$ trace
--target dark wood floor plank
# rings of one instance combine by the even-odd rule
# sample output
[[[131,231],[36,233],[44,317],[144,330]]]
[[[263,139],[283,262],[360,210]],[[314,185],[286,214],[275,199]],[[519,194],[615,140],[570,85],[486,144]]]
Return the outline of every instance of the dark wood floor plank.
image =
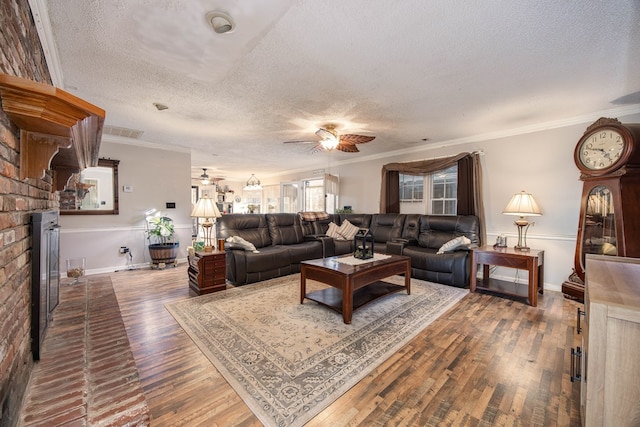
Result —
[[[539,307],[531,307],[521,302],[481,293],[470,294],[364,379],[307,424],[311,427],[332,425],[368,426],[489,425],[512,426],[552,425],[577,427],[580,423],[577,386],[569,381],[569,347],[577,342],[574,328],[577,303],[565,299],[558,293],[548,291],[539,298]],[[152,425],[261,426],[259,421],[209,361],[182,330],[164,307],[165,303],[196,296],[189,291],[185,265],[162,271],[145,270],[115,273],[111,275],[152,418]]]

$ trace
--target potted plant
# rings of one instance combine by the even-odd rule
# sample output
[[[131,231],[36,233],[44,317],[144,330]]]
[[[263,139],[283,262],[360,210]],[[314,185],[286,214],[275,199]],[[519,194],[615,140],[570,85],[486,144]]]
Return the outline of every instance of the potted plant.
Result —
[[[174,242],[173,237],[175,232],[172,218],[162,216],[149,218],[148,223],[149,225],[148,236],[150,243],[148,247],[152,263],[159,268],[163,268],[168,264],[176,265],[176,260],[179,244],[179,242]]]

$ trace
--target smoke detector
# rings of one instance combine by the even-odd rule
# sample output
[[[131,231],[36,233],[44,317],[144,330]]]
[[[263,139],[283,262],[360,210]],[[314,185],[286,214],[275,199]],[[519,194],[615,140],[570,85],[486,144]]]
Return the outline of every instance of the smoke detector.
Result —
[[[211,11],[206,14],[206,19],[208,23],[213,29],[217,34],[223,34],[231,32],[235,29],[235,24],[232,18],[227,14],[222,12],[216,11]]]

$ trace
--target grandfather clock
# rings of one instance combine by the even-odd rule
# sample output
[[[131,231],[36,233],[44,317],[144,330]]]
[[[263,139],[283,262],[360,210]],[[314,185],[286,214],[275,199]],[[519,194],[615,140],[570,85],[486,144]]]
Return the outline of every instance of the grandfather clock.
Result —
[[[609,118],[600,118],[586,129],[584,134],[577,143],[574,153],[574,160],[581,173],[580,178],[583,183],[577,239],[574,260],[574,272],[562,286],[562,291],[567,297],[584,301],[585,254],[594,254],[633,257],[640,257],[640,147],[640,124],[622,124],[618,120]]]

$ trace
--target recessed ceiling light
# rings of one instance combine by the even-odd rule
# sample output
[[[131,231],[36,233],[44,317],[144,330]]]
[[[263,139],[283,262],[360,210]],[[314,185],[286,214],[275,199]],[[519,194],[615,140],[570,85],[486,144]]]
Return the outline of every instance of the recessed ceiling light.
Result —
[[[235,24],[232,18],[227,14],[222,12],[216,11],[211,11],[206,14],[206,19],[208,23],[213,29],[216,33],[221,34],[232,32],[235,28]]]

